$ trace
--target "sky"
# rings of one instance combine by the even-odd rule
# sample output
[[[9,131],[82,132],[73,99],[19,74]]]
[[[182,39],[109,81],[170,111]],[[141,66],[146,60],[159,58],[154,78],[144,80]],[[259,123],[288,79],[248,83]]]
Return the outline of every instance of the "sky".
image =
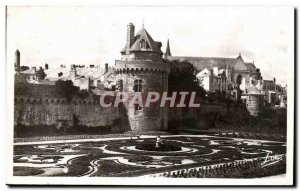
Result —
[[[294,31],[293,8],[273,7],[201,7],[197,6],[173,7],[142,7],[138,6],[132,7],[54,7],[25,7],[7,7],[7,64],[14,64],[14,51],[19,48],[21,55],[21,65],[42,67],[46,62],[51,67],[57,67],[62,64],[68,67],[72,64],[87,65],[99,65],[104,68],[105,62],[112,66],[121,57],[120,52],[126,42],[127,23],[134,23],[136,32],[144,26],[154,40],[162,42],[162,49],[164,53],[167,40],[169,37],[172,56],[229,57],[237,57],[240,52],[245,62],[254,62],[256,67],[260,69],[264,79],[272,79],[276,77],[277,82],[283,85],[287,84],[288,66],[294,64]]]

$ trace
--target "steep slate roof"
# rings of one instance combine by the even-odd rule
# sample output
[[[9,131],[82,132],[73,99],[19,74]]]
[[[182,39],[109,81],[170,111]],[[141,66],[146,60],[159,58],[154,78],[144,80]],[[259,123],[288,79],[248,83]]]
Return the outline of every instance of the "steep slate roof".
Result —
[[[232,67],[236,64],[237,60],[236,58],[230,58],[212,57],[187,57],[175,56],[171,56],[167,59],[173,61],[171,60],[187,61],[194,65],[195,68],[200,71],[206,68],[212,69],[214,67],[218,67],[218,69],[226,69],[227,65],[228,67]]]
[[[64,80],[68,78],[70,73],[70,69],[69,68],[65,68],[60,67],[56,68],[52,68],[47,70],[45,70],[46,75],[47,75],[45,79],[47,79],[51,81],[55,81],[60,80],[58,79]],[[84,76],[88,77],[92,79],[96,79],[103,75],[105,71],[105,69],[100,67],[96,68],[81,68],[77,67],[76,70],[77,75],[80,76]],[[60,73],[61,71],[63,75],[60,77],[58,77],[58,73]]]
[[[32,68],[29,69],[21,72],[19,73],[23,74],[36,74],[36,71]]]
[[[171,56],[172,55],[170,49],[169,40],[168,38],[167,45],[165,55],[167,56]]]
[[[76,74],[75,79],[79,79],[84,78],[86,77],[84,75],[80,75]],[[72,78],[71,79],[71,74],[69,74],[69,76],[65,79],[67,80],[71,80]]]
[[[255,67],[254,63],[245,63],[248,69],[252,72],[256,72],[256,65]]]
[[[239,60],[238,59],[235,65],[234,64],[234,69],[238,71],[249,71],[249,69],[243,61]]]
[[[274,80],[263,80],[263,88],[261,89],[266,90],[271,90],[275,91],[276,84],[272,81]]]
[[[140,44],[142,39],[146,40],[147,44],[146,51],[151,51],[162,54],[161,47],[161,42],[154,41],[145,28],[143,28],[135,35],[134,40],[134,42],[132,46],[130,47],[130,51],[144,51],[146,50],[142,50]],[[126,50],[126,46],[122,49],[121,53],[124,53]]]

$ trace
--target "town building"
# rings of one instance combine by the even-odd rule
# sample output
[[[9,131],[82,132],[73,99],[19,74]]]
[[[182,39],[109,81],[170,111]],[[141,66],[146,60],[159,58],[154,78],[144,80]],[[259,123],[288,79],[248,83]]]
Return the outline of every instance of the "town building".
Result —
[[[113,90],[115,89],[116,81],[115,69],[113,67],[109,67],[107,63],[106,62],[105,67],[106,68],[100,67],[98,64],[97,66],[91,65],[87,67],[83,65],[71,65],[70,69],[62,65],[60,67],[54,68],[48,68],[45,72],[47,76],[46,76],[45,80],[51,81],[54,82],[60,80],[64,81],[69,80],[71,80],[75,86],[79,87],[80,90]]]
[[[230,98],[235,100],[239,100],[243,91],[252,84],[256,84],[262,78],[260,71],[253,63],[245,62],[240,53],[237,58],[206,57],[198,57],[176,56],[172,56],[170,51],[169,39],[164,56],[167,60],[171,61],[175,60],[180,61],[185,61],[191,63],[195,67],[200,84],[207,92],[211,93],[220,92]]]
[[[262,80],[261,88],[262,94],[263,92],[265,96],[264,97],[265,102],[271,105],[272,106],[282,107],[286,107],[286,90],[285,88],[278,84],[276,84],[276,78],[273,78],[273,80]]]
[[[15,71],[16,81],[40,84],[54,85],[56,81],[61,80],[65,81],[70,80],[81,90],[91,90],[94,94],[101,95],[106,91],[116,91],[125,92],[133,94],[139,92],[144,95],[149,91],[162,92],[168,91],[168,75],[170,71],[169,61],[185,61],[190,63],[195,67],[196,76],[199,80],[199,85],[203,87],[207,93],[221,93],[224,97],[238,102],[245,98],[247,107],[252,115],[257,115],[257,110],[261,105],[261,98],[271,105],[280,105],[280,107],[286,107],[286,90],[284,94],[284,88],[276,84],[276,80],[271,81],[267,80],[263,80],[259,69],[255,66],[254,62],[245,62],[241,54],[234,58],[173,56],[171,53],[169,38],[168,40],[165,54],[161,50],[162,42],[154,41],[144,27],[139,32],[135,34],[135,26],[130,23],[127,27],[127,38],[125,46],[121,51],[121,59],[115,61],[115,67],[110,67],[106,63],[104,68],[99,66],[92,65],[88,66],[80,65],[72,65],[68,69],[64,64],[57,68],[49,68],[48,64],[45,64],[45,71],[42,67],[37,71],[35,67],[29,68],[23,71],[20,62],[20,50],[15,51]],[[153,130],[166,129],[168,122],[168,109],[153,107],[145,108],[139,104],[127,108],[129,122],[132,130]],[[39,71],[44,71],[46,75],[45,79],[40,79]]]

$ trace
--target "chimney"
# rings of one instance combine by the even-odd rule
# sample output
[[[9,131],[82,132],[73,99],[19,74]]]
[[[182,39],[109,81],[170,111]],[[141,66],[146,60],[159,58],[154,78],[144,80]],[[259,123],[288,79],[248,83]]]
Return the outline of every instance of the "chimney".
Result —
[[[35,74],[36,72],[36,67],[32,67],[32,69],[34,72]]]
[[[108,71],[108,63],[105,63],[105,73],[109,72]]]
[[[132,45],[134,42],[134,38],[135,28],[133,24],[131,23],[130,22],[127,26],[127,35],[126,50],[126,54],[129,54],[129,50]]]
[[[15,52],[15,70],[18,72],[20,72],[20,51],[17,49]]]
[[[273,83],[276,84],[276,78],[274,76],[273,81]]]
[[[48,70],[48,66],[49,67],[47,63],[45,65],[45,70]]]
[[[76,76],[76,69],[74,64],[71,65],[70,76],[70,80],[73,81],[75,80]]]
[[[39,67],[39,70],[43,70],[43,68],[41,67]]]

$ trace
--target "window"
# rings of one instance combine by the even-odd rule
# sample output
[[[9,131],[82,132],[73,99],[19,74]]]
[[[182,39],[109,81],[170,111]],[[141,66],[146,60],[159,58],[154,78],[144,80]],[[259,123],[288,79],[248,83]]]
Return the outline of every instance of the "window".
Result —
[[[238,75],[236,79],[236,82],[239,86],[242,82],[242,76],[240,75]]]
[[[134,83],[134,91],[137,92],[141,92],[142,90],[142,80],[135,80]]]
[[[135,110],[137,111],[141,111],[142,110],[142,106],[141,108],[138,103],[134,105]]]
[[[138,115],[140,112],[141,110],[142,112],[142,107],[138,105],[140,104],[137,103],[135,104],[134,105],[134,115]]]
[[[146,40],[144,39],[142,39],[140,43],[140,46],[142,50],[146,50],[147,44]]]
[[[123,91],[123,80],[118,80],[117,83],[117,87],[119,91]]]

